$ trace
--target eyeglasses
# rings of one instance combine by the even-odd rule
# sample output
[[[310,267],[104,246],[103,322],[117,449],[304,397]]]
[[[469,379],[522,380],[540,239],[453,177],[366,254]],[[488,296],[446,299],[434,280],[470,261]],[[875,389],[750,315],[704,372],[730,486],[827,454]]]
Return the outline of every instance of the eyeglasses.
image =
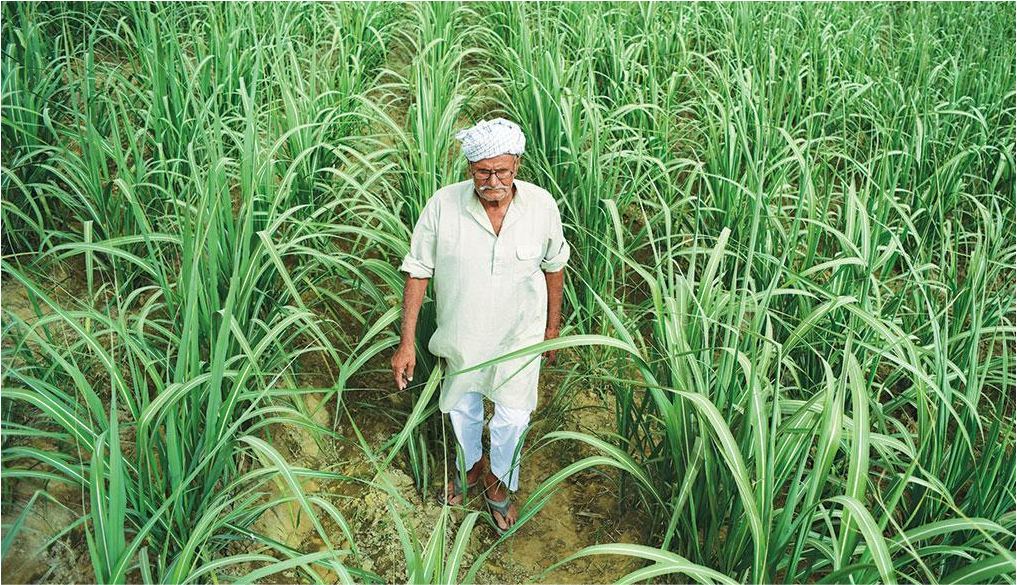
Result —
[[[495,170],[481,169],[476,170],[471,170],[472,177],[486,181],[490,178],[492,174],[501,180],[507,179],[513,176],[515,171],[508,169],[499,169]]]

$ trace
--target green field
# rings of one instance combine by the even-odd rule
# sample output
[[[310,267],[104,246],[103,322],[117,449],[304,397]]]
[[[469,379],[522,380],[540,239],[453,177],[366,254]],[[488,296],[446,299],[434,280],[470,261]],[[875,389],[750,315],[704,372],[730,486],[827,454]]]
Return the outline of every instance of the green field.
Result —
[[[214,3],[6,3],[2,7],[2,401],[2,560],[4,582],[390,582],[1015,583],[1015,433],[1017,249],[1015,195],[1015,3]],[[523,453],[520,524],[500,539],[475,496],[465,509],[435,504],[456,441],[437,408],[437,390],[446,372],[425,347],[434,326],[434,302],[425,299],[419,330],[416,383],[398,392],[387,367],[398,340],[404,275],[397,270],[423,205],[439,187],[468,177],[454,132],[495,115],[519,122],[528,139],[519,177],[549,190],[560,206],[573,257],[566,271],[562,337],[527,350],[560,349],[558,363],[542,371],[540,402]]]

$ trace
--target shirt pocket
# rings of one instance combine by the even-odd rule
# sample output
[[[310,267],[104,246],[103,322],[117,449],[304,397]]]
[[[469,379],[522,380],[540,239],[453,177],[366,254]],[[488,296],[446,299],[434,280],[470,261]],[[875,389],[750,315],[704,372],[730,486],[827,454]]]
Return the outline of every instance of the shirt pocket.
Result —
[[[539,268],[540,263],[543,257],[544,251],[540,244],[527,244],[518,244],[515,251],[514,274],[519,279],[525,279],[531,277]]]

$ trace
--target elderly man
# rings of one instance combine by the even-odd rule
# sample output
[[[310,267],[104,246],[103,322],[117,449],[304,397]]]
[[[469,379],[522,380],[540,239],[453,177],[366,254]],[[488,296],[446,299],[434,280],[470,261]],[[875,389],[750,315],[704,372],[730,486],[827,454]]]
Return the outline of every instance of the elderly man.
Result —
[[[433,278],[438,327],[427,345],[432,354],[445,358],[448,375],[558,335],[564,270],[571,249],[564,239],[559,209],[551,194],[536,185],[515,178],[526,141],[518,125],[500,118],[480,123],[456,134],[469,164],[470,179],[441,188],[428,200],[413,230],[409,253],[399,268],[406,273],[401,344],[391,361],[396,384],[401,390],[412,378],[415,361],[414,344],[416,321],[428,281]],[[463,502],[468,487],[483,479],[487,506],[500,534],[517,522],[517,511],[508,494],[517,490],[522,437],[537,402],[538,356],[523,356],[463,374],[447,376],[440,391],[439,409],[449,415],[461,451],[457,455],[457,469],[468,469],[464,487],[457,472],[453,474],[440,501],[452,505]],[[484,396],[495,404],[490,426],[490,470],[486,469],[481,440],[484,420]],[[552,364],[556,353],[550,350],[543,355]]]

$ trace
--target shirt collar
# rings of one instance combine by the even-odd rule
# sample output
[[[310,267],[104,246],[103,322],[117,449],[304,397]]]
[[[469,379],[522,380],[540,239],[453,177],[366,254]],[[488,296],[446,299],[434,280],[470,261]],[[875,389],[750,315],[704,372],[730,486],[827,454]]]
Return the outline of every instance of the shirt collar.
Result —
[[[529,197],[528,190],[529,184],[516,179],[514,183],[516,191],[509,206],[502,224],[502,232],[524,216]],[[464,182],[464,195],[466,199],[464,207],[483,228],[493,235],[495,235],[491,222],[483,205],[474,191],[473,180],[469,179]]]

